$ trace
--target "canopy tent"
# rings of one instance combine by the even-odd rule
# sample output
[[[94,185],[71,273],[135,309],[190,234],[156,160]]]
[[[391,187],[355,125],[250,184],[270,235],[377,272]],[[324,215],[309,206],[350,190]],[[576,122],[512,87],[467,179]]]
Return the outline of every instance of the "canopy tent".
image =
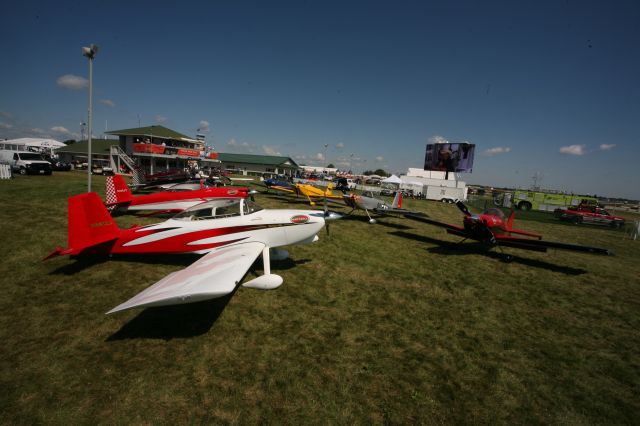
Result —
[[[20,146],[28,147],[47,148],[54,150],[58,148],[66,146],[64,143],[57,141],[53,139],[37,138],[20,138],[16,139],[1,141],[6,144],[14,144]]]
[[[402,180],[397,176],[392,174],[391,176],[381,181],[381,183],[402,184]]]

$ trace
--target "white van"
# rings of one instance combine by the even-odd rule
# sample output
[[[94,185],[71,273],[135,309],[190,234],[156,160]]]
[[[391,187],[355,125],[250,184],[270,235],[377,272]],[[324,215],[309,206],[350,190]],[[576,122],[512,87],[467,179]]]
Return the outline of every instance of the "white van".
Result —
[[[23,151],[0,150],[0,163],[10,165],[13,171],[23,175],[30,174],[37,174],[52,175],[52,168],[50,163],[42,158],[42,156],[38,153]]]

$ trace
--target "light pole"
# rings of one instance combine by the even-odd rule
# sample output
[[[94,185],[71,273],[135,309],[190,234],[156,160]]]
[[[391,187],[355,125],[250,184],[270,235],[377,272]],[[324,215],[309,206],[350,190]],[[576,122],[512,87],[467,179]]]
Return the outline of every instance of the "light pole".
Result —
[[[325,147],[324,154],[324,160],[326,165],[328,165],[327,153],[329,144],[324,144],[324,149]]]
[[[98,46],[93,44],[88,47],[82,47],[82,54],[89,59],[89,94],[88,117],[88,171],[87,169],[88,177],[88,192],[91,192],[92,161],[92,152],[91,148],[92,136],[92,68],[93,60],[98,50]]]

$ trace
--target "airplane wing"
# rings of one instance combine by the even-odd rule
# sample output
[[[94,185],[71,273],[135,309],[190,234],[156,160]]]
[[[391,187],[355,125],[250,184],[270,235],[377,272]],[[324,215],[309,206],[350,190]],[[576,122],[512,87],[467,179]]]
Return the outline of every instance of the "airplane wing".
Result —
[[[294,189],[290,187],[281,186],[275,185],[273,185],[266,188],[271,189],[278,191],[286,193],[296,193],[295,189]]]
[[[460,235],[460,233],[466,233],[465,229],[462,227],[437,221],[428,217],[424,214],[412,212],[410,213],[405,212],[404,217],[414,220],[433,225],[445,228],[447,231],[451,231],[457,235]]]
[[[233,292],[235,288],[265,247],[265,243],[251,242],[230,246],[221,247],[208,253],[186,268],[167,276],[127,301],[110,310],[107,314],[134,308],[173,305],[189,303],[221,297]]]
[[[568,250],[604,255],[612,255],[613,253],[609,249],[572,244],[534,239],[521,238],[501,235],[497,235],[495,238],[499,245],[529,250],[545,252],[548,248]]]

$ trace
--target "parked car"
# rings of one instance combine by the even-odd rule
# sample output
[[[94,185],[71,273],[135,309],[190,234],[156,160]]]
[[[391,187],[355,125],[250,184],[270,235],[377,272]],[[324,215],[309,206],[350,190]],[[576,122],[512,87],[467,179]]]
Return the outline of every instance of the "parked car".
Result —
[[[56,159],[48,158],[50,159],[47,159],[51,165],[53,171],[70,171],[72,167],[71,164],[64,162],[60,161]]]
[[[52,168],[50,163],[42,158],[42,156],[38,153],[23,151],[18,151],[2,150],[0,153],[0,162],[9,165],[13,171],[23,175],[30,174],[37,174],[52,175]]]
[[[554,212],[554,216],[558,219],[571,222],[575,224],[583,224],[581,223],[592,224],[606,225],[616,228],[622,227],[625,223],[625,219],[622,217],[612,215],[602,208],[598,206],[581,204],[577,206],[573,206],[566,209],[556,209]]]
[[[108,162],[93,162],[93,166],[92,171],[93,174],[102,175],[114,175],[113,170],[110,166]]]

